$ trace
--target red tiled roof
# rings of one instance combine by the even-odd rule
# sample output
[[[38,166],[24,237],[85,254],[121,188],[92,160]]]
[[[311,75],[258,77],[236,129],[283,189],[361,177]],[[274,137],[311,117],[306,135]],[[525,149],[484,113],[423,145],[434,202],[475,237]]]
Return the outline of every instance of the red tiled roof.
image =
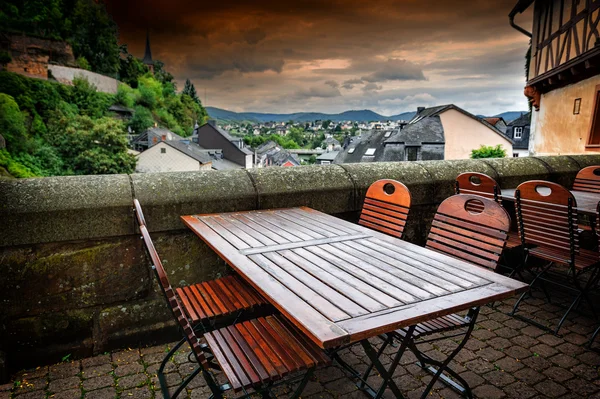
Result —
[[[489,117],[487,118],[483,118],[485,121],[494,126],[495,126],[495,124],[499,122],[501,118],[497,117]]]

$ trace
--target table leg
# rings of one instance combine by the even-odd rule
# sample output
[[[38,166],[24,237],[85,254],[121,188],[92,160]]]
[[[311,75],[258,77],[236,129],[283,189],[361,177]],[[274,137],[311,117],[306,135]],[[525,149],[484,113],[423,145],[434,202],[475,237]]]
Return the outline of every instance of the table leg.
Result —
[[[377,353],[367,339],[360,342],[363,347],[372,364],[379,373],[383,380],[383,381],[379,389],[376,393],[370,389],[365,389],[365,392],[375,399],[381,398],[388,384],[392,392],[397,398],[404,398],[396,384],[392,378],[394,372],[403,354],[406,350],[414,332],[416,326],[411,326],[408,331],[405,338],[402,342],[398,351],[390,366],[387,370],[380,361]],[[364,374],[363,379],[365,381],[369,374]]]

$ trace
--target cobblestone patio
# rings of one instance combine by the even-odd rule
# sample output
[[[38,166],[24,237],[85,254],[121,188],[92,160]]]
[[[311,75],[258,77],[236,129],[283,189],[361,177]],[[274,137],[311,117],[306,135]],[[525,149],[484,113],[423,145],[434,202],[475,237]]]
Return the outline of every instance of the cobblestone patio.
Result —
[[[452,365],[470,384],[477,398],[600,398],[600,353],[584,346],[595,327],[593,318],[573,314],[565,324],[559,337],[507,315],[514,303],[513,299],[499,304],[495,308],[483,307],[473,336]],[[155,372],[170,345],[161,345],[147,348],[125,350],[74,361],[22,371],[13,376],[13,382],[0,387],[0,398],[36,399],[49,397],[57,399],[83,398],[87,399],[138,398],[162,398]],[[303,398],[366,398],[338,367],[331,366],[317,371],[304,391]],[[431,376],[415,364],[415,357],[407,352],[395,374],[395,381],[408,398],[418,398]],[[521,307],[541,320],[556,320],[562,309],[541,299],[531,298]],[[167,368],[169,383],[175,385],[195,367],[189,363],[187,353],[183,351],[173,357]],[[432,344],[424,344],[422,350],[434,359],[457,346],[455,339],[446,339]],[[355,346],[343,353],[343,359],[360,370],[365,370],[367,359],[361,347]],[[210,392],[201,377],[196,377],[188,387],[188,398],[207,398]],[[454,398],[459,396],[444,385],[438,382],[430,397]],[[387,348],[382,362],[387,365],[395,348]],[[280,388],[280,397],[286,397],[287,388]]]

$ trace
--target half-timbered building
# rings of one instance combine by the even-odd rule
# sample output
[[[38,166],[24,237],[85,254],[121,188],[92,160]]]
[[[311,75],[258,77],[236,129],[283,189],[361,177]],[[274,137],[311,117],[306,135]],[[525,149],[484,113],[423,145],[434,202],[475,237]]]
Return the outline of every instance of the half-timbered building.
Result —
[[[534,155],[571,154],[600,151],[600,36],[599,32],[600,10],[600,0],[519,0],[509,15],[510,25],[531,38],[531,51],[527,84],[525,94],[530,100],[534,109],[531,121],[531,135],[529,141],[529,152]],[[531,32],[521,27],[515,19],[533,5],[533,23]]]

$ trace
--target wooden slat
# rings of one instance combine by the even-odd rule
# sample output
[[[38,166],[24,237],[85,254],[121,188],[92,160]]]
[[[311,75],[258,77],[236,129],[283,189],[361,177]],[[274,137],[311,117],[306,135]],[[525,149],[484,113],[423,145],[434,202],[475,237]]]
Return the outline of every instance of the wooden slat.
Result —
[[[264,270],[306,302],[306,306],[310,306],[330,319],[335,321],[345,319],[354,316],[367,313],[365,309],[361,307],[319,280],[304,272],[282,257],[276,254],[271,254],[268,258],[263,255],[255,255],[250,258]]]
[[[279,243],[291,242],[295,242],[302,241],[302,238],[295,235],[282,230],[279,226],[271,223],[261,218],[259,213],[254,214],[248,213],[237,214],[239,217],[243,217],[248,219],[257,225],[262,227],[265,231],[270,231],[283,239],[285,241]]]
[[[281,367],[278,371],[269,359],[267,355],[263,350],[260,343],[254,337],[249,331],[247,327],[249,322],[245,322],[243,323],[236,323],[233,327],[243,338],[246,343],[251,349],[262,366],[271,379],[279,378],[281,371],[282,373]]]
[[[596,207],[598,202],[600,198],[597,193],[592,193],[576,190],[570,190],[576,200],[577,206],[577,212],[586,215],[590,217],[595,218],[596,214]],[[516,189],[514,188],[510,188],[508,189],[502,189],[502,199],[507,201],[514,202],[515,200],[514,194]]]
[[[242,388],[242,383],[233,370],[233,369],[228,362],[219,362],[219,365],[228,378],[228,380],[231,385],[234,392],[239,392]],[[213,337],[212,334],[206,334],[204,337],[214,356],[218,359],[222,359],[227,358],[217,342]]]
[[[448,294],[449,290],[442,288],[442,285],[448,285],[448,281],[440,279],[427,273],[403,263],[377,253],[369,248],[363,247],[356,243],[351,246],[346,243],[338,243],[330,245],[338,250],[338,254],[346,259],[351,257],[356,265],[364,263],[377,268],[403,281],[405,285],[411,285],[418,289],[413,293],[424,298],[432,296]],[[453,285],[453,290],[460,290],[461,287]]]
[[[362,238],[367,238],[369,235],[361,234],[356,235],[340,236],[306,240],[301,242],[295,242],[251,248],[240,250],[240,253],[244,255],[249,255],[293,249],[307,246],[325,244],[344,241],[350,241]]]
[[[353,342],[397,329],[413,325],[434,318],[457,312],[473,306],[479,306],[506,297],[507,294],[512,295],[524,291],[527,287],[520,283],[520,288],[510,292],[504,284],[493,283],[445,296],[443,306],[437,298],[420,302],[419,306],[407,305],[384,311],[354,318],[337,323],[350,334]],[[369,325],[369,331],[365,330],[364,325]]]
[[[266,338],[262,335],[260,330],[256,328],[260,320],[254,319],[243,323],[244,326],[253,338],[259,345],[262,351],[266,356],[266,358],[275,369],[279,376],[285,376],[288,372],[287,368],[284,365],[279,357],[277,356],[268,337]]]
[[[240,349],[247,357],[252,366],[252,368],[258,375],[261,381],[264,382],[278,377],[276,373],[270,374],[257,356],[255,352],[257,349],[250,346],[248,342],[236,327],[237,326],[234,325],[226,327],[231,337],[239,347]]]
[[[237,249],[241,249],[250,248],[250,246],[246,243],[230,232],[222,228],[222,226],[214,220],[214,217],[208,216],[203,216],[201,221],[214,232],[220,236],[230,244],[234,246]]]
[[[257,230],[253,229],[245,223],[236,219],[236,218],[230,215],[223,215],[223,220],[225,220],[237,229],[241,231],[255,239],[260,242],[260,245],[274,245],[279,243],[264,234],[262,230]]]
[[[307,254],[302,252],[299,254],[289,251],[285,251],[275,254],[269,254],[266,256],[274,258],[279,255],[284,258],[290,263],[286,264],[291,268],[297,268],[302,270],[328,286],[360,307],[369,311],[379,310],[385,307],[384,305],[362,291],[356,288],[356,284],[361,285],[361,283],[347,274],[344,275],[339,273],[335,274],[337,270],[332,266],[321,260],[317,259],[317,264],[302,256]],[[370,287],[362,287],[368,292]],[[393,298],[388,298],[389,301],[394,301]],[[344,279],[348,276],[348,280]]]

